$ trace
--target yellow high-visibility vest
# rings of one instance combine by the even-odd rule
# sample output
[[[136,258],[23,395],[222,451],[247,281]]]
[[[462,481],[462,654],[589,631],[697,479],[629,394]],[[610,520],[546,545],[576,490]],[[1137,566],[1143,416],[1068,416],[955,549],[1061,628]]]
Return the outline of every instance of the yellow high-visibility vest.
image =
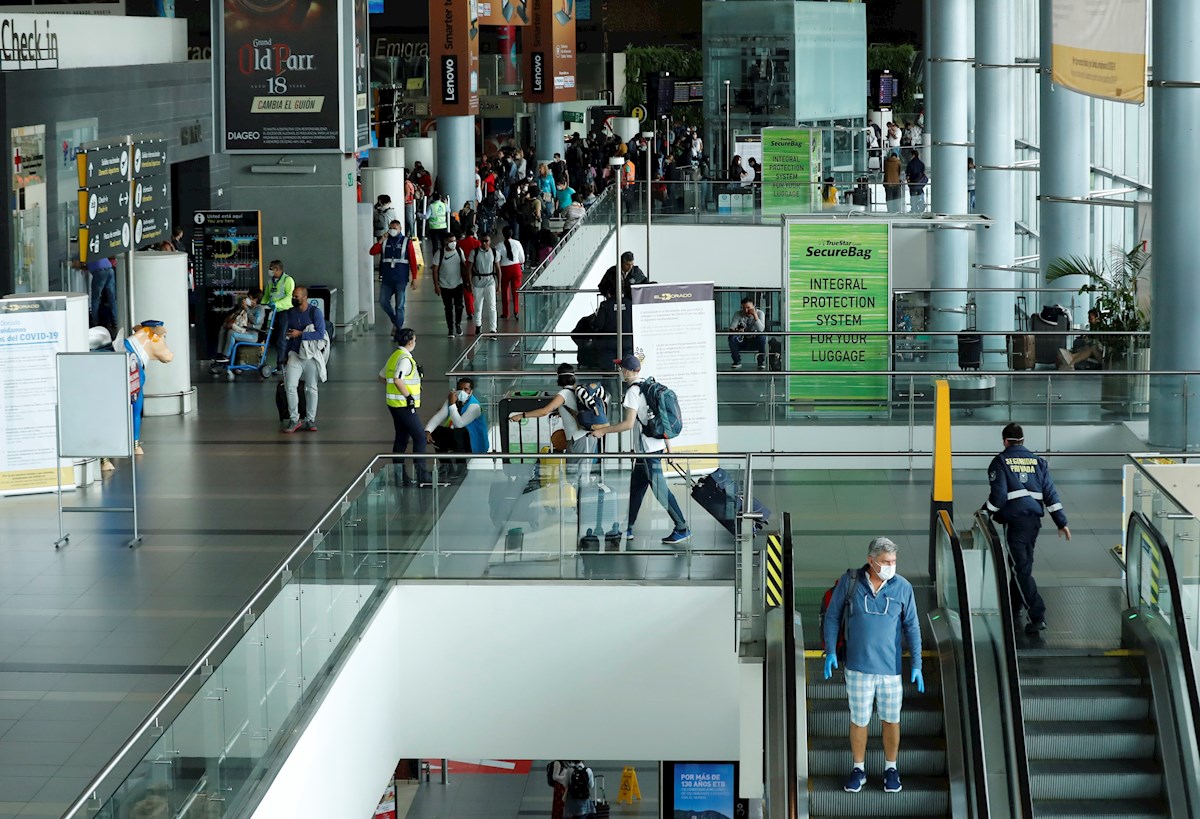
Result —
[[[415,359],[408,350],[402,347],[396,350],[389,358],[386,365],[386,372],[388,376],[385,387],[386,402],[388,406],[399,407],[407,406],[407,398],[401,392],[395,381],[398,376],[408,389],[410,394],[414,399],[416,407],[420,407],[421,379]],[[399,375],[402,359],[407,359],[410,363],[410,373],[406,376]]]

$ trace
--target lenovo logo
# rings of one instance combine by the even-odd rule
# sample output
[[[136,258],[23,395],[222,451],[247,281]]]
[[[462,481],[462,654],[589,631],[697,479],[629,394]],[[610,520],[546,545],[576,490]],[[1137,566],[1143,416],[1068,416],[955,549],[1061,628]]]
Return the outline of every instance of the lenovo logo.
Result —
[[[531,92],[537,94],[544,93],[546,88],[545,83],[545,52],[533,51],[531,55]]]
[[[442,58],[441,64],[442,76],[442,91],[441,102],[446,105],[460,103],[460,81],[458,67],[458,57],[454,55],[447,55]]]

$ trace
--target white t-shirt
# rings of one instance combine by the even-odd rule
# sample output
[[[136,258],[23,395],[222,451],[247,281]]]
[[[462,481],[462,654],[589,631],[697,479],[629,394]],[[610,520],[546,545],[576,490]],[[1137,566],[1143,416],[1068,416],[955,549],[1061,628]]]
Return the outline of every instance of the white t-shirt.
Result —
[[[578,402],[572,388],[567,387],[560,390],[558,394],[563,398],[563,408],[559,413],[563,426],[564,433],[571,442],[586,437],[589,433],[579,427],[576,418],[578,410]]]
[[[463,284],[463,275],[465,264],[461,250],[457,247],[452,251],[446,251],[444,247],[436,252],[432,261],[438,267],[437,280],[439,286],[452,289]]]
[[[505,267],[525,263],[526,257],[522,246],[520,242],[515,240],[500,241],[495,249],[499,257],[499,261],[502,267]],[[511,247],[511,255],[509,254],[507,245]]]
[[[646,436],[642,432],[648,413],[648,404],[642,393],[640,382],[628,386],[623,402],[623,407],[627,409],[633,409],[638,413],[634,429],[635,434],[634,438],[635,452],[660,452],[666,448],[666,442],[661,439]]]

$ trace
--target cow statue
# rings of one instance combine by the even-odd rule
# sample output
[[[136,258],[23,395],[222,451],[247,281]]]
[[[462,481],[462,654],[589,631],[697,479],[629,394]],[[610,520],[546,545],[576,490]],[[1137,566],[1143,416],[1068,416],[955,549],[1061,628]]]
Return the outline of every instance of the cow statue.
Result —
[[[132,407],[133,421],[134,454],[139,455],[143,454],[140,438],[146,379],[146,369],[150,361],[158,361],[165,364],[173,361],[173,355],[166,342],[166,329],[161,321],[147,320],[135,326],[132,332],[124,341],[124,346],[129,362],[129,384]]]

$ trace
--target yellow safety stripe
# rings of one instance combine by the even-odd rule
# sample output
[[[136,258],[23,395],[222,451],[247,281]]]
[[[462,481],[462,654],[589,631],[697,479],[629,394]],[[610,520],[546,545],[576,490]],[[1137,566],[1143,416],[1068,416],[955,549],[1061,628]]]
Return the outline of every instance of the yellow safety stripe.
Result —
[[[776,608],[782,606],[783,600],[783,561],[782,542],[778,536],[772,535],[767,537],[766,562],[766,603],[769,608]]]

